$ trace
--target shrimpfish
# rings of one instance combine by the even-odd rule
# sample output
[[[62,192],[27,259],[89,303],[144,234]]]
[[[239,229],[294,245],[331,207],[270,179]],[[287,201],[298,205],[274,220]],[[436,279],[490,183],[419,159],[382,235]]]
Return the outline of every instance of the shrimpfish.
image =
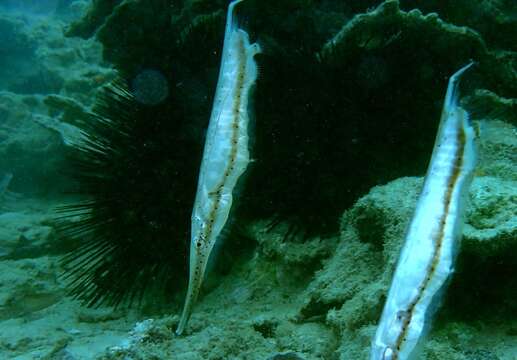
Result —
[[[250,91],[256,80],[258,72],[254,56],[260,52],[260,46],[256,43],[251,44],[247,33],[238,27],[234,17],[235,6],[244,0],[235,0],[229,4],[228,9],[221,64],[215,97],[209,123],[191,221],[191,235],[189,281],[183,312],[176,332],[179,336],[183,333],[202,284],[209,256],[228,219],[233,199],[233,191],[239,178],[245,171],[250,161],[248,129],[249,118],[248,105]]]
[[[410,223],[377,331],[372,344],[371,360],[402,360],[414,358],[416,348],[431,320],[433,306],[436,307],[440,291],[453,271],[454,259],[461,233],[466,194],[470,185],[476,161],[475,134],[469,123],[468,113],[458,105],[458,87],[461,75],[474,64],[470,63],[453,74],[449,81],[437,136],[422,190],[412,219]]]

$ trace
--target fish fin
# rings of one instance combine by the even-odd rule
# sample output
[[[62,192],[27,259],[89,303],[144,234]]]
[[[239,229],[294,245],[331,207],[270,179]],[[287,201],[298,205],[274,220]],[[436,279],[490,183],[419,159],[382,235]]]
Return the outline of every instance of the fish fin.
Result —
[[[444,103],[444,109],[451,109],[456,106],[457,106],[459,94],[458,90],[461,77],[466,71],[472,67],[475,63],[474,61],[470,61],[469,63],[458,70],[450,77],[449,81],[446,95]]]

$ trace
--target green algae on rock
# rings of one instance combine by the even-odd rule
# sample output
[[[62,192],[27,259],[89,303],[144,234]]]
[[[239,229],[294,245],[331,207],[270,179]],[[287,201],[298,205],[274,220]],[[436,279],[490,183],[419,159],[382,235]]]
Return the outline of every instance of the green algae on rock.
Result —
[[[66,142],[77,134],[78,129],[64,122],[86,110],[90,106],[98,88],[112,77],[113,70],[99,66],[101,59],[101,45],[96,42],[63,38],[62,31],[63,24],[59,22],[45,21],[40,18],[7,13],[0,16],[0,23],[6,43],[10,47],[5,49],[9,55],[1,58],[2,68],[9,71],[0,70],[0,128],[3,128],[0,134],[0,168],[7,169],[13,173],[13,190],[30,194],[53,194],[60,193],[71,185],[71,179],[64,175],[62,169],[65,165]]]
[[[497,48],[517,50],[517,45],[514,40],[517,35],[517,4],[513,1],[498,0],[482,1],[456,0],[442,0],[438,1],[434,0],[401,0],[401,8],[406,9],[420,8],[423,12],[437,12],[443,14],[443,19],[448,22],[469,27],[480,33],[486,41],[490,48]]]

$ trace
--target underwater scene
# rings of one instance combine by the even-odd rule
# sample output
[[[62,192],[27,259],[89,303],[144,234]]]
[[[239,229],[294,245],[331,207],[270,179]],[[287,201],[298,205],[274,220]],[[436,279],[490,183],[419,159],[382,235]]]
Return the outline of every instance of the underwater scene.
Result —
[[[517,360],[517,0],[0,0],[0,245],[0,360],[168,360]]]

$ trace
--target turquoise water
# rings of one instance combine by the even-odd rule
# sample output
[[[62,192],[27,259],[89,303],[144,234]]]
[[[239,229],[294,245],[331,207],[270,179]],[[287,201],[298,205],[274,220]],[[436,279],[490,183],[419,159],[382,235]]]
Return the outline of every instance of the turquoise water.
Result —
[[[260,72],[249,98],[249,151],[252,160],[234,190],[230,217],[210,259],[202,290],[183,336],[175,335],[188,281],[191,214],[222,53],[227,2],[208,0],[91,1],[81,0],[5,1],[0,1],[0,245],[0,359],[367,359],[402,244],[432,151],[449,76],[472,59],[478,64],[461,82],[461,105],[468,111],[477,134],[478,162],[469,193],[454,275],[436,299],[436,312],[415,359],[517,359],[517,283],[515,279],[517,242],[517,4],[512,1],[372,1],[244,0],[236,10],[237,23],[263,51],[255,57]]]

